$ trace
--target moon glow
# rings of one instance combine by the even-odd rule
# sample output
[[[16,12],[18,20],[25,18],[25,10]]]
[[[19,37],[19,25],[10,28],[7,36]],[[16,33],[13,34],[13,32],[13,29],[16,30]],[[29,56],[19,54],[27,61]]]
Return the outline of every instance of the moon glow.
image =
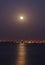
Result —
[[[23,20],[25,18],[22,16],[20,16],[20,20]]]

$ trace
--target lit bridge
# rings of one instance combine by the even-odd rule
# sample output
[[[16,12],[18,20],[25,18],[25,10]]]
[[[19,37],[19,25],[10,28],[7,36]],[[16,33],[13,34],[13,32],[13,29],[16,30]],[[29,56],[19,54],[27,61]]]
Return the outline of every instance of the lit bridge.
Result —
[[[0,42],[5,42],[16,43],[30,43],[28,44],[33,43],[45,43],[45,40],[0,40]]]

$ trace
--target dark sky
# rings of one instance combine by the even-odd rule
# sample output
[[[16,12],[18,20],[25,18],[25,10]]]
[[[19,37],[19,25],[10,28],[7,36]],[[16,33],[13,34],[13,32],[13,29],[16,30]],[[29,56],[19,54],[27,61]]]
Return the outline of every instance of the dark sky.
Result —
[[[45,0],[0,0],[0,39],[45,39]],[[19,15],[20,14],[24,14],[26,17],[25,21],[21,22],[17,20],[17,18]]]

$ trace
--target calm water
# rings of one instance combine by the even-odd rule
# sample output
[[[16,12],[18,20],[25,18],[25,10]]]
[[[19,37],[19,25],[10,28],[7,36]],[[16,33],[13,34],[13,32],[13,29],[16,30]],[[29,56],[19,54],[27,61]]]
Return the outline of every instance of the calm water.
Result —
[[[0,43],[0,65],[45,65],[45,44],[18,44],[14,43],[16,44],[12,43]]]

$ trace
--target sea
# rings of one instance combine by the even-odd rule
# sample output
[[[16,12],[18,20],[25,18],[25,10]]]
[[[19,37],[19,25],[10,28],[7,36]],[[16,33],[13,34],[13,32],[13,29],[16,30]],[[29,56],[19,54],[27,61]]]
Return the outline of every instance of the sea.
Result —
[[[23,43],[25,44],[19,43],[12,43],[8,42],[6,43],[4,42],[0,42],[0,65],[45,65],[45,44],[43,43],[29,43],[31,44],[27,43]]]

